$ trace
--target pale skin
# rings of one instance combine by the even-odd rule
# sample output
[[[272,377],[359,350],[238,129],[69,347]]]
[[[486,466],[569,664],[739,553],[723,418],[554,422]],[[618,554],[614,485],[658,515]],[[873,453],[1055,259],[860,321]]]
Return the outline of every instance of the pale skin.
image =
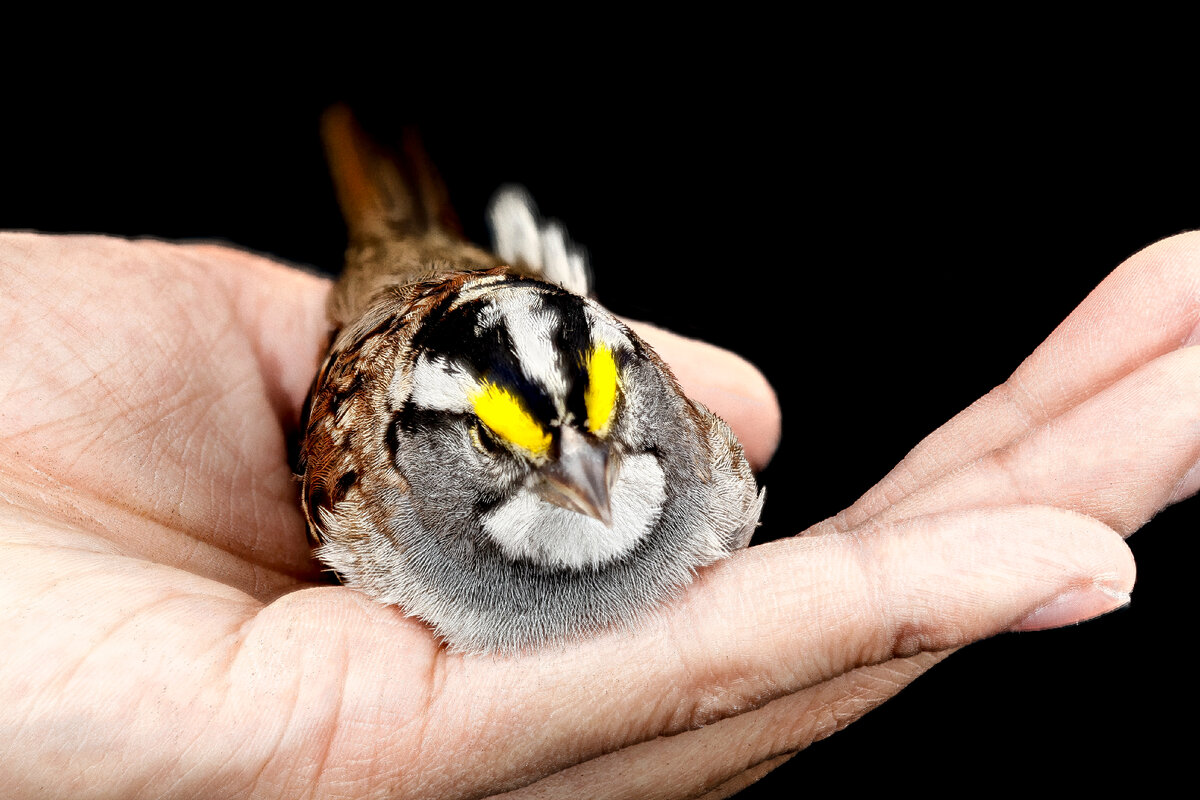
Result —
[[[1175,236],[1131,258],[1104,281],[1007,382],[936,431],[852,507],[797,537],[751,548],[704,572],[682,597],[638,629],[521,657],[476,657],[447,653],[420,623],[348,589],[322,584],[309,555],[286,448],[324,339],[325,280],[235,250],[100,238],[0,236],[0,375],[0,559],[0,625],[9,643],[0,665],[0,783],[12,797],[483,797],[683,798],[728,796],[816,740],[866,714],[955,648],[1004,631],[1053,627],[1092,617],[1126,603],[1136,569],[1122,537],[1200,487],[1200,235]],[[703,345],[642,326],[692,394],[730,422],[756,465],[767,461],[779,436],[778,408],[768,386],[747,363]]]

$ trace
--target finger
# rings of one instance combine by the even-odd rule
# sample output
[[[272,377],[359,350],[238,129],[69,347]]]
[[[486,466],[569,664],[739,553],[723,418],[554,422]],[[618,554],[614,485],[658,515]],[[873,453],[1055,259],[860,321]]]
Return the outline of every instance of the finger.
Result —
[[[668,364],[689,396],[700,402],[728,423],[740,440],[753,469],[760,470],[767,465],[779,444],[781,412],[774,390],[759,370],[747,361],[733,353],[706,343],[686,338],[642,322],[630,322],[631,327],[651,345]]]
[[[643,800],[649,798],[725,797],[735,793],[783,763],[795,753],[847,726],[892,696],[942,658],[941,654],[924,654],[908,659],[897,659],[881,665],[861,668],[797,693],[780,698],[755,711],[721,720],[711,725],[677,735],[652,739],[567,769],[503,797],[513,799],[586,797],[602,800]]]
[[[1133,581],[1133,561],[1117,535],[1092,519],[1054,509],[1028,508],[969,512],[915,520],[875,530],[775,542],[745,552],[705,572],[680,605],[638,633],[597,638],[562,653],[540,652],[536,659],[499,660],[485,670],[477,659],[449,657],[442,671],[444,691],[431,702],[432,726],[452,726],[467,698],[480,717],[510,720],[474,738],[470,752],[455,753],[488,787],[509,786],[639,742],[692,729],[760,707],[864,665],[955,647],[1021,624],[1041,608],[1053,608],[1060,622],[1073,610],[1079,620],[1124,603]],[[513,708],[521,708],[520,719],[549,721],[529,728],[515,724]],[[511,752],[534,754],[517,769],[506,758]]]
[[[1107,277],[1004,383],[966,409],[917,445],[887,476],[835,520],[840,529],[855,527],[906,495],[989,452],[1012,443],[1032,429],[1061,414],[1138,367],[1168,352],[1200,341],[1200,233],[1189,233],[1163,240],[1131,257]]]
[[[1128,536],[1165,506],[1195,494],[1200,473],[1200,345],[1162,355],[1009,446],[994,451],[875,515],[879,522],[949,510],[1025,503],[1055,506],[1084,513]]]

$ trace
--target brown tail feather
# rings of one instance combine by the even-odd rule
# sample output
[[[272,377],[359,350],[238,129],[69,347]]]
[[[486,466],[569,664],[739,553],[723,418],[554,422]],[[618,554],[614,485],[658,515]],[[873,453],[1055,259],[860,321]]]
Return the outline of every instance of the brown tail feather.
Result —
[[[461,236],[461,228],[450,204],[445,186],[425,151],[416,132],[410,129],[404,131],[400,149],[386,152],[368,137],[348,107],[337,105],[327,110],[322,119],[322,136],[339,200],[352,242],[371,238],[392,239],[423,235],[435,229]]]

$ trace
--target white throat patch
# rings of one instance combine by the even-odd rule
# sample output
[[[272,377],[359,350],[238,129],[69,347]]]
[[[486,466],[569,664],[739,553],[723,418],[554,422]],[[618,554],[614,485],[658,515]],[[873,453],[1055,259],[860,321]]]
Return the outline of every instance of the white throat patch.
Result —
[[[664,473],[652,454],[641,454],[622,459],[620,473],[610,493],[613,520],[611,527],[591,517],[547,503],[529,489],[524,489],[482,518],[483,528],[510,559],[526,559],[547,567],[579,569],[599,566],[631,551],[658,521],[665,497]]]

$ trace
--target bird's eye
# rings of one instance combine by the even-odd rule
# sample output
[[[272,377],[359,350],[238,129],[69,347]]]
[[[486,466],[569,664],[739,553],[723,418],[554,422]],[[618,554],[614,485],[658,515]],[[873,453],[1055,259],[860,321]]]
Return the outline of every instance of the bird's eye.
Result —
[[[604,436],[610,428],[616,407],[619,387],[619,378],[614,353],[608,345],[602,343],[596,345],[588,354],[586,359],[587,385],[584,395],[588,430],[598,436]]]
[[[526,452],[536,458],[542,458],[548,454],[551,443],[551,437],[510,391],[485,381],[471,397],[475,413],[480,422],[499,440]]]
[[[470,425],[469,432],[470,439],[474,447],[482,453],[493,456],[503,453],[503,448],[486,426],[477,421]]]

